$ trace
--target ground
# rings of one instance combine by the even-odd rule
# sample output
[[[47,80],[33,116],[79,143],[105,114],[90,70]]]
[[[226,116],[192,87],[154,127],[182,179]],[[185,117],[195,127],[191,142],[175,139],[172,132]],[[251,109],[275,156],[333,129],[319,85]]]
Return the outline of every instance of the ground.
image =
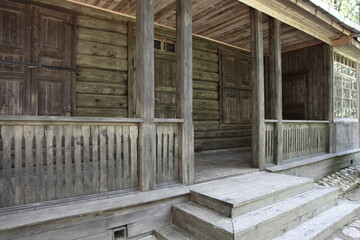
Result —
[[[318,184],[334,187],[338,187],[340,194],[340,198],[352,201],[360,202],[360,165],[356,165],[339,171],[335,173],[325,177],[317,181]],[[357,217],[342,228],[337,230],[328,240],[351,240],[360,239],[360,213],[358,213]]]

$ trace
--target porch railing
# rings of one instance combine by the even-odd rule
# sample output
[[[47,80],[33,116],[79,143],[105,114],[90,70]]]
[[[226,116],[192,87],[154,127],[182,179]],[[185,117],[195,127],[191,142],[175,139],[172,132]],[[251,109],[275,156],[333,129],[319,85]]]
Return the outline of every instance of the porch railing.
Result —
[[[16,119],[10,120],[1,117],[0,124],[0,152],[0,207],[4,207],[86,195],[124,189],[138,187],[138,159],[137,152],[138,124],[143,120],[139,119],[115,119],[65,118],[61,117],[53,118],[41,118],[22,117],[21,120]]]
[[[181,119],[155,119],[156,125],[156,182],[157,184],[179,180],[179,149],[180,131],[181,125],[184,121]]]
[[[283,160],[295,158],[312,154],[318,153],[327,152],[329,142],[329,122],[327,121],[283,120]],[[266,132],[265,138],[266,146],[265,151],[266,163],[272,163],[274,155],[274,150],[276,146],[275,137],[275,131],[276,121],[272,120],[267,120],[265,126]]]

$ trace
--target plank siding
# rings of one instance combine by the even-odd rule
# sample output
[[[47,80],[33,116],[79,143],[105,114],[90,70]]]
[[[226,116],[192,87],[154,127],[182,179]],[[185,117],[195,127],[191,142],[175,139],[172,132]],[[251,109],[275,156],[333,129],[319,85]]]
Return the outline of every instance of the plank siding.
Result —
[[[127,21],[105,19],[101,16],[91,16],[91,13],[83,12],[78,15],[78,28],[77,37],[78,41],[77,48],[77,67],[78,69],[76,87],[76,102],[77,116],[92,116],[115,117],[127,117],[127,113],[128,103],[127,99],[128,87],[127,83],[128,77],[128,49],[127,51],[128,42],[127,38],[128,28]]]

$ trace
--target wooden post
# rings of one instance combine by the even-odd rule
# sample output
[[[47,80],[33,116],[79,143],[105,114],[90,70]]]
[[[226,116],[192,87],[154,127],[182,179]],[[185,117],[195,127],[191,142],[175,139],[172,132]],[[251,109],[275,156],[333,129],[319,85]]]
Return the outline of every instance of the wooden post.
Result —
[[[273,87],[275,91],[274,112],[275,116],[274,116],[277,121],[274,133],[274,142],[275,140],[274,149],[274,164],[280,164],[283,159],[283,139],[282,104],[282,78],[281,55],[281,50],[280,27],[280,21],[276,19],[269,17],[269,50],[270,78],[270,82]]]
[[[194,130],[192,118],[192,99],[193,101],[192,92],[192,5],[191,0],[177,0],[176,5],[176,30],[177,38],[176,42],[177,66],[176,77],[177,81],[177,117],[184,119],[184,123],[182,125],[180,133],[180,163],[180,181],[186,185],[192,184],[194,179]]]
[[[252,88],[252,151],[253,165],[261,170],[265,170],[265,129],[264,96],[264,72],[263,49],[263,41],[262,18],[262,13],[255,9],[251,8],[250,13],[251,42],[251,64]]]
[[[325,89],[324,91],[325,95],[324,99],[328,101],[325,105],[325,109],[324,113],[325,115],[325,119],[329,119],[329,140],[328,153],[335,153],[336,151],[336,136],[334,120],[334,111],[333,84],[334,86],[333,74],[334,56],[333,47],[329,45],[325,44],[324,45],[324,55],[323,53],[324,59],[324,75],[326,79]]]
[[[153,0],[137,0],[136,15],[136,88],[137,92],[136,107],[136,116],[144,119],[143,123],[140,124],[139,135],[139,171],[140,189],[144,191],[156,188],[156,154],[155,150],[156,146],[156,131],[154,121],[154,23]]]

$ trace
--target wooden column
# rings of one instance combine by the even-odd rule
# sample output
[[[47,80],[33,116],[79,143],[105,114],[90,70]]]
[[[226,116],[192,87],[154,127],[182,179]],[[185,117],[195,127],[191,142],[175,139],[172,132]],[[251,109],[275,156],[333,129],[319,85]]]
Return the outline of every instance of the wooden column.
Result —
[[[265,128],[264,95],[264,72],[263,49],[263,40],[262,17],[262,13],[255,9],[250,8],[250,13],[251,42],[251,65],[252,87],[252,151],[253,165],[261,170],[265,170]]]
[[[324,75],[326,79],[326,82],[324,91],[325,95],[324,99],[325,101],[329,101],[325,105],[325,119],[329,119],[329,140],[328,153],[335,153],[336,151],[336,136],[334,120],[334,102],[333,93],[334,89],[333,88],[334,82],[333,78],[334,78],[333,74],[334,56],[333,47],[329,45],[325,44],[323,46],[324,52],[323,57],[324,55]]]
[[[186,185],[192,184],[194,179],[194,130],[192,116],[192,99],[193,101],[192,92],[192,5],[191,0],[177,0],[176,5],[176,31],[177,37],[176,41],[177,67],[176,73],[177,91],[177,117],[184,119],[180,133],[180,181]]]
[[[274,116],[277,121],[275,130],[274,141],[275,141],[274,148],[274,164],[280,164],[283,158],[283,139],[282,104],[282,78],[281,55],[280,23],[280,21],[269,16],[269,58],[270,70],[269,72],[270,82],[274,91],[274,105],[271,106],[274,107]]]
[[[144,119],[140,126],[139,133],[139,171],[140,189],[143,191],[154,189],[156,185],[156,131],[154,121],[154,23],[153,0],[137,0],[136,15],[136,89],[137,93],[136,104],[136,116]]]

